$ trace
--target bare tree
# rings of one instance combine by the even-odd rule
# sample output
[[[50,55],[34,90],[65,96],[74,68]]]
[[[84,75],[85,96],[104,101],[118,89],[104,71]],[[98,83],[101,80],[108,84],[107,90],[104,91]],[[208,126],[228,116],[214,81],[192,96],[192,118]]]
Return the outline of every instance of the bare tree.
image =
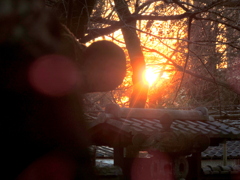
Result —
[[[178,0],[166,1],[157,0],[145,1],[103,0],[95,1],[93,10],[87,10],[88,14],[88,19],[87,28],[84,32],[84,36],[78,36],[80,42],[85,43],[100,37],[107,37],[116,42],[121,43],[123,38],[131,61],[133,76],[133,93],[130,99],[130,107],[142,107],[146,98],[147,87],[141,83],[141,75],[145,68],[150,62],[161,69],[160,78],[163,72],[171,72],[171,77],[169,86],[161,85],[155,89],[156,99],[158,94],[169,93],[168,100],[164,102],[157,101],[165,106],[171,102],[184,106],[213,105],[231,103],[235,104],[239,103],[239,89],[233,85],[240,82],[236,79],[239,75],[234,74],[235,80],[231,76],[231,68],[238,60],[240,44],[239,43],[239,16],[240,6],[238,1],[233,0],[229,1],[221,0],[214,1],[198,0],[193,1],[185,0],[180,1]],[[141,95],[140,104],[134,104],[139,93]],[[143,96],[140,91],[140,83],[144,90]],[[80,21],[74,21],[75,27],[79,23],[84,23]],[[79,15],[72,13],[76,20]],[[67,8],[67,1],[62,1],[54,0],[60,2],[64,2]],[[122,34],[120,36],[117,30],[121,30]],[[69,15],[69,7],[65,10]],[[171,87],[166,91],[165,89]]]

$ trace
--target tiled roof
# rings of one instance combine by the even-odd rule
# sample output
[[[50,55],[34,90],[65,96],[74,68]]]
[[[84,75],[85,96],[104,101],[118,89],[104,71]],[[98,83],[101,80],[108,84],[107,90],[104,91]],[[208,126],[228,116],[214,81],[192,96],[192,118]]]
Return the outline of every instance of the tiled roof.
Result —
[[[229,121],[216,120],[212,121],[202,121],[180,120],[174,120],[172,123],[171,127],[170,127],[172,131],[175,131],[186,134],[203,134],[207,135],[212,138],[216,137],[229,138],[236,138],[236,139],[240,138],[240,126],[239,128],[240,120],[238,122],[234,122],[239,124],[237,125]],[[130,132],[134,134],[138,132],[142,132],[145,134],[150,134],[154,132],[155,131],[161,131],[163,130],[163,126],[160,119],[155,119],[125,118],[113,119],[115,118],[106,119],[104,123],[117,127],[126,132]]]
[[[215,119],[211,116],[209,116],[207,111],[203,108],[186,111],[188,110],[148,109],[140,109],[120,108],[112,111],[106,110],[97,116],[89,116],[89,131],[94,134],[96,130],[104,132],[106,138],[113,136],[114,133],[118,133],[120,137],[120,133],[125,136],[120,138],[122,141],[127,141],[127,136],[129,142],[135,145],[145,147],[155,147],[164,151],[169,151],[169,149],[182,149],[182,151],[189,149],[195,150],[194,148],[201,146],[208,147],[208,139],[219,139],[236,140],[240,139],[240,119],[238,118],[238,114],[229,113],[230,111],[225,113],[220,116],[215,114]],[[102,140],[99,135],[95,135],[97,140]],[[228,116],[235,117],[235,121],[231,118],[225,118]],[[104,144],[97,144],[100,145],[111,145],[106,143]],[[166,144],[171,144],[171,146],[166,146]]]
[[[203,159],[222,159],[223,155],[223,149],[224,151],[223,144],[219,144],[218,146],[209,146],[206,150],[201,153]],[[227,151],[227,155],[228,159],[239,159],[240,157],[240,142],[239,140],[237,141],[227,141],[226,143]]]
[[[240,172],[240,166],[238,165],[234,166],[207,166],[202,168],[202,171],[204,175],[225,175],[230,174],[234,175],[235,174],[239,174]],[[235,179],[234,177],[233,179]]]
[[[98,146],[96,147],[92,147],[91,150],[92,152],[94,148],[96,149],[96,157],[99,158],[113,158],[113,148],[106,146]]]
[[[236,120],[224,119],[199,120],[192,120],[191,118],[182,120],[175,118],[171,125],[171,130],[183,133],[200,134],[198,133],[207,135],[211,138],[218,137],[236,139],[240,138],[240,119],[236,117]],[[150,133],[157,131],[162,131],[164,127],[164,119],[158,118],[134,118],[130,116],[125,118],[126,117],[118,117],[120,118],[115,117],[111,114],[103,112],[98,117],[90,116],[94,120],[88,124],[90,128],[91,128],[100,124],[105,123],[120,129],[126,132],[131,132],[133,135],[136,132],[142,132],[146,134]],[[143,113],[146,109],[142,109]]]

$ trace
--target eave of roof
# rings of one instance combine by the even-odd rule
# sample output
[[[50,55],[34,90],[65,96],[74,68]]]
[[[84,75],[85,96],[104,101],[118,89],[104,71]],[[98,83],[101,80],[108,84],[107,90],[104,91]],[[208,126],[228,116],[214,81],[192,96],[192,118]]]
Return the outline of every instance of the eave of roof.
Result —
[[[164,139],[162,138],[164,133],[167,133],[173,137],[170,141],[168,137],[168,146],[172,146],[176,143],[181,144],[186,144],[186,140],[188,144],[192,144],[191,151],[193,151],[193,147],[204,146],[204,147],[200,148],[201,151],[208,147],[206,147],[208,139],[226,139],[231,140],[240,139],[240,120],[214,119],[210,116],[209,116],[207,111],[200,109],[188,111],[168,110],[159,110],[139,109],[121,108],[120,109],[115,108],[114,112],[108,109],[104,112],[98,115],[98,117],[91,123],[89,123],[89,130],[99,127],[103,131],[107,131],[107,127],[114,127],[112,128],[120,131],[129,138],[125,141],[131,142],[131,137],[133,146],[134,144],[134,137],[138,137],[139,134],[144,135],[144,139],[142,135],[141,138],[143,139],[137,140],[137,142],[141,141],[142,144],[136,144],[142,148],[151,148],[149,147],[159,148],[165,152],[167,150],[162,147],[164,140],[166,144],[166,138]],[[111,133],[120,133],[115,131],[111,131]],[[190,148],[185,145],[187,147],[182,147],[183,149]],[[199,137],[196,139],[192,138],[194,137]],[[190,118],[192,114],[193,118]],[[109,136],[113,136],[110,133]]]

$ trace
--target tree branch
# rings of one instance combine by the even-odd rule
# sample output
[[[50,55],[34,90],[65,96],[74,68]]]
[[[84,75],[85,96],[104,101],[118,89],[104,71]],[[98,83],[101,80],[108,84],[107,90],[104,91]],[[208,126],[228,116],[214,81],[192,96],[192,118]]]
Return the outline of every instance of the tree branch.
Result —
[[[179,90],[180,91],[184,78],[187,66],[189,59],[190,52],[189,54],[190,46],[191,31],[192,23],[192,19],[193,21],[192,17],[189,17],[188,24],[188,28],[187,37],[188,35],[187,39],[188,39],[187,47],[188,53],[187,51],[185,63],[183,68],[183,72],[180,83],[175,96],[173,100],[172,104],[174,103],[178,95]]]
[[[237,91],[233,89],[226,83],[225,82],[210,78],[203,76],[199,74],[197,74],[186,69],[184,71],[184,68],[173,61],[173,60],[162,53],[154,49],[146,48],[148,47],[143,47],[143,48],[155,53],[156,53],[168,60],[170,62],[171,62],[174,67],[178,70],[182,72],[184,72],[194,77],[210,82],[218,85],[228,89],[237,94],[240,95]]]
[[[68,5],[67,20],[67,26],[70,30],[72,25],[72,21],[73,7],[73,0],[69,0]]]
[[[235,26],[220,20],[207,18],[198,17],[194,17],[194,19],[198,20],[202,20],[211,21],[226,25],[227,26],[237,30],[240,31],[240,27],[239,26]]]
[[[159,20],[163,21],[172,20],[179,20],[193,15],[195,13],[190,13],[188,12],[180,15],[160,16],[154,16],[136,15],[132,15],[128,17],[127,17],[125,21],[112,21],[111,23],[112,25],[108,27],[99,29],[97,29],[93,31],[90,30],[88,35],[79,40],[81,41],[79,42],[85,43],[91,40],[101,36],[109,34],[123,27],[127,24],[134,21],[139,20]],[[100,19],[103,23],[103,19],[100,18],[99,21]],[[107,22],[109,22],[108,20]]]
[[[109,27],[96,30],[96,29],[93,31],[90,30],[87,36],[86,36],[81,39],[80,38],[80,42],[85,43],[100,36],[103,36],[111,33],[119,29],[120,29],[127,24],[134,21],[139,20],[157,20],[162,21],[175,20],[179,20],[185,18],[192,17],[195,19],[204,19],[204,18],[202,18],[196,17],[196,15],[207,11],[215,6],[219,4],[220,3],[212,3],[210,5],[200,9],[196,10],[192,12],[189,11],[182,14],[177,15],[161,16],[157,16],[141,15],[136,13],[140,11],[138,11],[124,18],[124,21],[115,21],[103,20],[102,18],[98,18],[99,21],[100,19],[100,23],[112,24]],[[215,21],[232,27],[233,27],[238,30],[240,30],[238,27],[229,25],[228,24],[223,22],[219,22],[218,20],[206,19],[206,17],[205,20]],[[149,1],[145,3],[137,8],[138,10],[156,1]],[[96,22],[96,20],[93,21]]]

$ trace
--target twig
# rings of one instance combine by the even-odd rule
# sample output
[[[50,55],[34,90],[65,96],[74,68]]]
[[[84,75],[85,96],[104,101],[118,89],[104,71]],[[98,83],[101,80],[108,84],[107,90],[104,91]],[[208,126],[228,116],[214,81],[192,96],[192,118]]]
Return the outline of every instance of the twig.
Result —
[[[179,92],[182,85],[183,80],[185,75],[186,70],[188,61],[189,59],[190,42],[191,34],[191,27],[193,18],[191,17],[189,17],[188,26],[188,39],[187,37],[188,41],[187,47],[188,51],[186,57],[185,65],[184,65],[182,78],[181,79],[180,84],[178,88],[175,96],[172,102],[173,105],[178,95],[178,91]]]

